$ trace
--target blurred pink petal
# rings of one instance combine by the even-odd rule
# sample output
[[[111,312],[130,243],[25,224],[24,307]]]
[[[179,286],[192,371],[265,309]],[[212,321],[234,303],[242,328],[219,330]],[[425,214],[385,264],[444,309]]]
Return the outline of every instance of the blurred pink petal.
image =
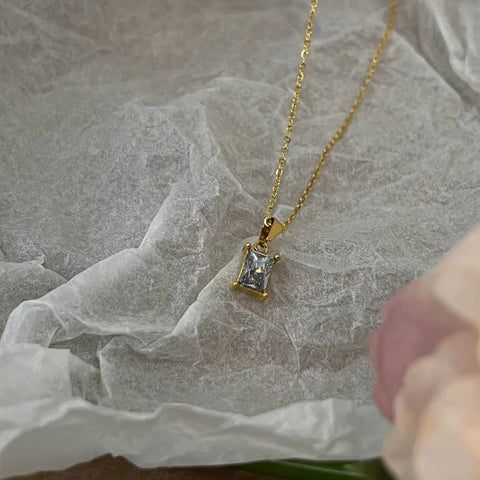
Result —
[[[419,478],[413,470],[413,451],[416,446],[416,439],[423,412],[435,396],[443,389],[453,382],[457,381],[462,375],[469,375],[473,373],[480,373],[475,353],[477,342],[477,333],[471,329],[465,329],[464,331],[448,337],[440,343],[434,353],[415,361],[408,370],[405,376],[403,386],[395,400],[395,427],[384,443],[384,458],[391,469],[399,478],[411,480]]]
[[[468,236],[464,239],[457,249],[453,250],[444,260],[434,272],[435,279],[432,283],[432,290],[436,297],[440,299],[445,306],[466,320],[473,323],[480,329],[480,226],[472,230]]]
[[[380,409],[390,418],[394,418],[394,429],[383,445],[385,462],[399,479],[408,480],[480,479],[480,336],[480,230],[478,226],[448,255],[437,268],[393,297],[384,308],[382,327],[371,336],[370,348],[378,373],[375,397]]]
[[[372,335],[370,348],[378,375],[375,390],[375,399],[381,411],[389,418],[393,417],[393,401],[401,385],[406,371],[410,363],[419,358],[432,352],[438,343],[444,338],[466,327],[473,322],[480,326],[480,227],[476,227],[454,250],[448,254],[438,267],[424,277],[414,282],[389,300],[382,312],[383,322],[379,330]]]
[[[413,464],[418,480],[449,480],[453,479],[470,480],[478,480],[480,476],[480,411],[478,407],[480,400],[480,375],[477,371],[477,374],[463,377],[448,385],[435,396],[422,416],[413,455]]]
[[[375,397],[380,409],[388,418],[392,418],[392,403],[402,383],[407,368],[412,361],[431,352],[440,340],[466,326],[465,322],[458,316],[450,312],[431,292],[428,281],[421,280],[412,284],[396,295],[385,305],[383,312],[383,324],[377,332],[375,341],[371,346],[373,358],[378,374]]]

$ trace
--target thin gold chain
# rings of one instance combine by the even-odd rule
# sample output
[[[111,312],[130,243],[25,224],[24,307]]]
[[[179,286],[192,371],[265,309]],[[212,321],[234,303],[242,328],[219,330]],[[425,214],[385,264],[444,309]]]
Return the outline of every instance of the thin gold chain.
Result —
[[[391,0],[389,19],[380,42],[370,64],[359,91],[351,106],[343,122],[323,149],[316,167],[310,178],[302,195],[284,225],[283,232],[289,227],[304,204],[330,152],[336,143],[341,139],[351,122],[368,88],[394,26],[397,7],[397,0]],[[266,213],[265,224],[270,224],[277,198],[288,154],[291,138],[304,77],[304,73],[311,43],[311,38],[318,0],[311,0],[310,8],[300,62],[287,125],[280,157],[278,167],[275,173],[275,180]]]

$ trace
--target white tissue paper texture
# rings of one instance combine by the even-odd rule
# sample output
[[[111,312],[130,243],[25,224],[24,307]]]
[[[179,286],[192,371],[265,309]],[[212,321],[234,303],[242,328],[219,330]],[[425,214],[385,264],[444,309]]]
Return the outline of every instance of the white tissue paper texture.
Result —
[[[310,198],[287,233],[271,246],[283,256],[273,270],[266,302],[229,289],[239,266],[242,244],[259,236],[286,125],[309,1],[146,1],[0,0],[0,323],[4,329],[0,351],[0,477],[62,467],[108,453],[123,455],[140,466],[214,464],[286,457],[321,459],[364,458],[379,454],[381,441],[388,429],[370,399],[374,375],[365,342],[379,320],[379,308],[391,294],[434,264],[479,218],[480,11],[478,1],[400,0],[397,25],[368,93],[347,134],[333,150]],[[388,14],[388,0],[320,1],[301,103],[276,215],[285,220],[302,191],[324,145],[344,119],[381,36]]]

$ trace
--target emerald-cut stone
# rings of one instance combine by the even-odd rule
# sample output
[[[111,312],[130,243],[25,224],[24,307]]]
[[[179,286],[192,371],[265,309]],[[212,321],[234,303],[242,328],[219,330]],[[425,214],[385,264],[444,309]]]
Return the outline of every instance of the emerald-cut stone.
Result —
[[[261,293],[265,292],[270,274],[275,260],[274,256],[260,253],[255,251],[253,248],[250,248],[246,255],[244,265],[238,281],[238,283],[244,287]]]

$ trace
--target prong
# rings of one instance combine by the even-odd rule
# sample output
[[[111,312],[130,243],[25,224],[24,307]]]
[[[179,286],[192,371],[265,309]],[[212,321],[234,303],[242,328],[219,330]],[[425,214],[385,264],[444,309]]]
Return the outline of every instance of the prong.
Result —
[[[261,299],[264,300],[268,297],[268,293],[267,292],[263,292],[261,296]]]
[[[243,254],[249,253],[248,252],[251,248],[251,243],[246,243],[243,248]]]
[[[281,255],[277,253],[277,254],[274,255],[274,263],[276,263],[281,259]]]
[[[237,289],[239,287],[239,283],[236,281],[234,282],[233,282],[230,288],[233,290],[233,289]]]

